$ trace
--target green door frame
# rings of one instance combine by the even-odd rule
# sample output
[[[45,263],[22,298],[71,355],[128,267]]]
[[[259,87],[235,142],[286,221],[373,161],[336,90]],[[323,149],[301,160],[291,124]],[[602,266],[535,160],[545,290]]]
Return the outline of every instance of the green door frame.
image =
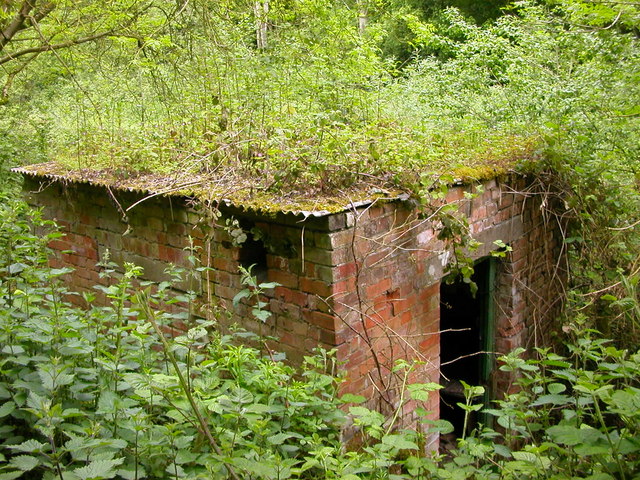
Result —
[[[495,319],[496,305],[495,296],[498,259],[491,256],[479,259],[476,263],[484,261],[488,262],[486,276],[483,280],[487,286],[487,291],[482,293],[482,309],[483,313],[481,330],[482,334],[482,338],[481,347],[483,352],[494,352],[495,348]],[[486,353],[481,355],[480,368],[480,382],[485,388],[483,399],[484,406],[488,406],[494,394],[491,381],[491,375],[495,366],[495,360],[492,353]],[[481,412],[478,419],[487,426],[491,426],[492,417]]]

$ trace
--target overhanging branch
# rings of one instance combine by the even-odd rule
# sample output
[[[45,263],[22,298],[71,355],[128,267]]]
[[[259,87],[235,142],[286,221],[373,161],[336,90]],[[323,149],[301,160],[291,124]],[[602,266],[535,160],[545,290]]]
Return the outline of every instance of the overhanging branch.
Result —
[[[26,0],[22,4],[19,10],[11,21],[0,33],[0,51],[9,43],[16,33],[25,28],[25,21],[34,7],[35,1],[33,2]]]
[[[114,31],[107,31],[96,34],[55,44],[50,44],[27,48],[12,53],[0,58],[0,65],[7,63],[20,57],[26,55],[33,53],[39,53],[67,48],[77,45],[93,41],[107,36],[114,35]]]

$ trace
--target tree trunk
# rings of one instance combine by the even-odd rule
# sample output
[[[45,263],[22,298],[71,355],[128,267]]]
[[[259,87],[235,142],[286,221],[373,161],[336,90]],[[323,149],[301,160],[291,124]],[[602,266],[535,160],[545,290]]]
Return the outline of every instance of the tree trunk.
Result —
[[[368,13],[367,4],[366,0],[360,0],[358,3],[358,27],[359,33],[362,37],[364,35],[368,24]]]
[[[254,4],[254,11],[256,22],[256,31],[257,49],[263,50],[267,48],[267,36],[269,5],[269,0],[257,0]]]

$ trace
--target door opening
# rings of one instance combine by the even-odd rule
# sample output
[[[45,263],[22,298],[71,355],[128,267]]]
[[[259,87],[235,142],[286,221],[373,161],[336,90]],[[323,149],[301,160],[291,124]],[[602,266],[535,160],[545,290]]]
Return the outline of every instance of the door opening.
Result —
[[[494,357],[487,353],[493,351],[493,340],[494,306],[493,293],[495,281],[496,259],[488,256],[475,264],[472,279],[478,287],[476,294],[472,294],[470,286],[459,278],[446,278],[441,282],[440,293],[440,343],[441,381],[444,387],[440,392],[440,418],[450,421],[454,427],[455,437],[461,436],[464,422],[464,411],[457,405],[458,401],[464,403],[464,390],[461,381],[473,386],[483,386],[485,390],[485,401],[490,398],[490,376]],[[484,423],[485,419],[477,416],[472,418],[468,429],[479,421]]]

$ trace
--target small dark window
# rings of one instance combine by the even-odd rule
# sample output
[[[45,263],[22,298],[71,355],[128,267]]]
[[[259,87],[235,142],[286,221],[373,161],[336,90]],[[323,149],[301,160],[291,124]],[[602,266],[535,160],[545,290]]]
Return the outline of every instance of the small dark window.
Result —
[[[245,241],[239,246],[239,261],[241,266],[247,269],[251,268],[251,272],[257,279],[259,284],[267,281],[267,250],[264,244],[261,240],[256,240],[252,234],[248,233]],[[250,230],[244,229],[248,232]]]

